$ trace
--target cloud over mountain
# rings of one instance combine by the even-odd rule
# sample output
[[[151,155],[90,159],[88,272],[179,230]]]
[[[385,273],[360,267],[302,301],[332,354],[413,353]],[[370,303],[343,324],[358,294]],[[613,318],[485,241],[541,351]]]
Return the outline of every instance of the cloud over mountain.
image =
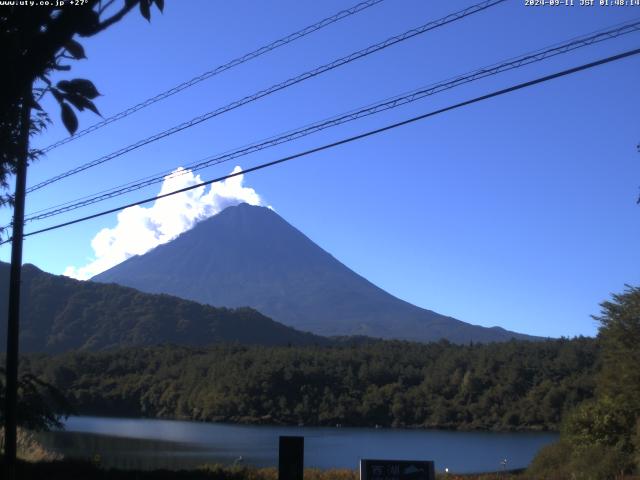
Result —
[[[121,211],[117,217],[117,225],[112,228],[104,228],[96,234],[91,243],[95,256],[88,264],[80,267],[68,266],[63,275],[82,280],[86,280],[114,266],[135,255],[141,255],[158,246],[174,239],[200,221],[212,216],[228,207],[242,203],[257,205],[263,205],[261,197],[252,189],[243,185],[244,175],[238,175],[224,181],[201,187],[157,200],[150,207],[134,206]],[[159,195],[182,189],[202,182],[201,178],[189,170],[179,167],[164,179]],[[231,173],[237,173],[243,170],[237,165]]]

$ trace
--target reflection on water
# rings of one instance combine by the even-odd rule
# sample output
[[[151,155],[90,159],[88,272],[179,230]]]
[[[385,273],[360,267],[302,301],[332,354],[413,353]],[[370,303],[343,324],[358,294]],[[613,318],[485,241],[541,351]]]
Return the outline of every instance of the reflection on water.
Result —
[[[217,457],[204,445],[149,439],[132,438],[90,433],[61,431],[59,432],[45,432],[38,434],[40,440],[47,448],[61,453],[70,458],[88,459],[99,462],[104,468],[137,469],[141,470],[160,469],[174,469],[195,468],[206,463],[228,463],[224,455]]]
[[[177,421],[88,417],[70,417],[66,424],[66,431],[44,433],[41,438],[46,447],[70,457],[91,459],[98,455],[104,467],[145,469],[166,468],[173,469],[194,468],[205,463],[233,464],[241,456],[243,463],[255,466],[277,466],[278,437],[282,435],[301,435],[305,437],[305,466],[321,468],[357,468],[359,458],[418,459],[435,461],[437,470],[442,471],[446,467],[455,472],[499,471],[501,461],[506,458],[509,468],[526,467],[541,447],[556,440],[557,435],[549,433],[514,433],[458,432],[419,430],[253,426]]]

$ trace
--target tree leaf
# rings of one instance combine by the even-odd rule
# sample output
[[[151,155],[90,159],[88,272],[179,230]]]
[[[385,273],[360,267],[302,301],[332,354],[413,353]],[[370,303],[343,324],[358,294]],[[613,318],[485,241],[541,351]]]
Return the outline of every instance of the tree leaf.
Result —
[[[65,44],[65,49],[76,59],[82,59],[87,58],[83,47],[80,43],[74,40],[71,40]]]
[[[160,11],[161,12],[163,12],[164,8],[164,0],[155,0],[155,3],[157,7]]]
[[[69,71],[71,70],[71,66],[69,65],[54,65],[52,68],[56,70],[63,71]]]
[[[85,99],[86,101],[85,107],[87,108],[99,116],[102,116],[97,108],[93,102],[87,99]]]
[[[74,107],[80,111],[83,111],[85,107],[85,102],[86,102],[90,101],[80,95],[76,94],[65,94],[64,97],[67,101],[73,105]]]
[[[100,95],[100,94],[95,86],[91,81],[84,79],[75,79],[71,81],[71,82],[79,93],[89,99],[93,99]]]
[[[81,11],[83,17],[77,23],[76,31],[79,35],[84,36],[90,36],[96,33],[96,31],[100,25],[99,14],[95,11],[90,8],[85,8],[83,7]]]
[[[64,101],[64,97],[62,93],[57,89],[52,87],[51,90],[51,92],[56,100],[62,105],[62,104]]]
[[[64,80],[57,83],[57,87],[64,91],[68,93],[74,94],[78,94],[85,97],[89,99],[93,99],[100,95],[93,83],[91,81],[84,79],[74,79],[69,81]]]
[[[149,21],[150,21],[150,0],[140,0],[140,10],[143,17]]]
[[[97,108],[94,103],[85,97],[81,95],[77,94],[65,94],[65,99],[71,103],[75,107],[82,112],[86,108],[98,115],[101,116]]]
[[[66,92],[72,91],[71,90],[72,88],[70,82],[66,80],[61,80],[63,81],[59,81],[56,85],[58,88]]]
[[[30,97],[29,101],[31,108],[38,111],[43,112],[43,110],[40,104],[32,97]]]
[[[77,131],[78,125],[78,121],[76,116],[71,107],[66,103],[62,103],[61,115],[63,123],[68,131],[72,135]]]

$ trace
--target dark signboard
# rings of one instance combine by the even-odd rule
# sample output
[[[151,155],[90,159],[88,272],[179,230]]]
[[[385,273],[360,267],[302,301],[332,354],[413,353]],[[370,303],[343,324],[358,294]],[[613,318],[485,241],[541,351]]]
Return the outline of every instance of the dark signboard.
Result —
[[[360,480],[435,480],[435,469],[433,461],[417,461],[395,460],[380,460],[364,459],[360,461]]]
[[[303,480],[304,462],[304,437],[296,436],[280,436],[279,441],[279,463],[278,480]]]

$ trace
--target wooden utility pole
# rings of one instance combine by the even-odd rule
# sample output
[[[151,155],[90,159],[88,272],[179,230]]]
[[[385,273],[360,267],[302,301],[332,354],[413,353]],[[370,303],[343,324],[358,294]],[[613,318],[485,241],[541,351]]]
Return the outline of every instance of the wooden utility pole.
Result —
[[[18,355],[19,351],[19,317],[21,278],[23,234],[26,188],[26,178],[29,147],[30,119],[32,99],[32,89],[30,84],[23,94],[21,101],[19,141],[20,148],[18,154],[16,169],[16,180],[12,238],[11,263],[9,287],[6,362],[5,429],[4,448],[7,478],[14,479],[16,474],[17,428]]]

